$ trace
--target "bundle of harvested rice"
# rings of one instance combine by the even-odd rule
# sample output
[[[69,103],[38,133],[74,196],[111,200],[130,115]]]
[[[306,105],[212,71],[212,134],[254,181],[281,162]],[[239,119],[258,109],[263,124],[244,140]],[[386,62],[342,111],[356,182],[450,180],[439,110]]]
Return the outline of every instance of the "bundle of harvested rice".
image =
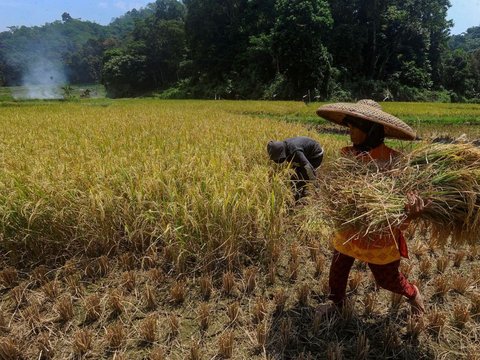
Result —
[[[449,239],[456,244],[480,242],[480,149],[472,144],[430,144],[421,147],[389,164],[388,168],[372,161],[365,163],[353,158],[339,158],[324,175],[320,193],[321,198],[316,203],[341,228],[355,228],[361,236],[386,232],[396,227],[410,223],[429,230],[432,236],[441,244],[445,244]],[[408,193],[416,193],[428,203],[423,212],[413,219],[409,219],[405,210]]]

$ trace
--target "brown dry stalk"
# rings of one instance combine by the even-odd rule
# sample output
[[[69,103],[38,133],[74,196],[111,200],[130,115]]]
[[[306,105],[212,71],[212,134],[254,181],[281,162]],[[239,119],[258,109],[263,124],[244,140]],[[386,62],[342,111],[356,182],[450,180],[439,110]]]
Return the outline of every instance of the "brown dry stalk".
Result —
[[[0,359],[5,360],[19,360],[24,359],[22,352],[16,340],[10,337],[6,338],[0,338]]]
[[[383,343],[385,350],[393,350],[398,349],[401,344],[401,340],[399,336],[399,332],[397,328],[392,324],[389,324],[385,326],[381,332],[384,336],[383,339]]]
[[[427,278],[430,274],[431,266],[432,264],[430,259],[429,258],[425,258],[420,261],[419,266],[420,277],[423,278]]]
[[[465,327],[465,326],[471,319],[470,313],[468,305],[462,304],[458,304],[454,306],[453,315],[453,324],[457,327],[461,329]]]
[[[47,298],[51,301],[54,301],[57,297],[59,293],[59,288],[57,280],[53,280],[51,281],[46,283],[42,288],[42,290]]]
[[[356,271],[352,273],[349,278],[348,283],[350,291],[354,291],[354,292],[358,290],[363,280],[363,273],[358,271]]]
[[[128,292],[132,292],[135,288],[137,283],[136,274],[136,272],[134,271],[127,271],[122,274],[122,284]]]
[[[93,294],[86,298],[84,303],[85,311],[85,321],[88,322],[93,322],[100,318],[102,309],[101,308],[101,300],[98,294]]]
[[[279,327],[280,339],[280,343],[282,348],[286,348],[288,346],[292,339],[292,332],[293,328],[292,319],[290,318],[285,318],[280,321]],[[319,330],[314,327],[314,330]]]
[[[147,270],[155,267],[158,263],[159,256],[155,249],[153,249],[143,257],[141,261],[142,269]]]
[[[1,285],[7,288],[11,288],[17,285],[18,283],[18,274],[17,270],[13,267],[7,267],[1,271],[0,272],[0,285]]]
[[[303,307],[308,306],[308,302],[310,291],[310,284],[304,283],[298,288],[297,289],[297,297],[299,305]]]
[[[319,333],[321,329],[322,329],[324,324],[325,318],[320,312],[316,311],[315,310],[313,317],[312,325],[313,331],[315,334]],[[281,330],[280,333],[282,336],[282,329],[279,330]]]
[[[131,252],[126,252],[122,254],[121,254],[119,258],[120,266],[121,266],[123,270],[128,271],[133,270],[135,269],[136,261],[135,257],[134,256]]]
[[[79,297],[83,292],[83,287],[80,281],[80,276],[76,274],[68,276],[65,278],[65,282],[70,291],[76,296]]]
[[[0,307],[0,335],[6,334],[9,330],[9,326],[3,310]]]
[[[471,295],[471,303],[470,310],[472,317],[476,318],[474,319],[480,318],[480,295],[479,293],[475,293]]]
[[[117,316],[124,312],[125,311],[124,302],[124,298],[122,294],[117,290],[113,290],[108,294],[107,299],[107,305],[110,310],[112,314],[112,316]]]
[[[156,347],[151,350],[151,351],[148,358],[150,360],[165,360],[166,358],[165,352],[163,348],[159,347]]]
[[[419,317],[410,316],[407,321],[407,335],[412,339],[417,340],[421,334],[425,329],[425,324],[423,320],[423,318]]]
[[[201,358],[201,350],[199,342],[194,341],[191,345],[190,348],[190,350],[188,360],[200,360]]]
[[[180,275],[185,273],[187,270],[187,253],[185,252],[180,252],[176,259],[175,264],[175,269],[176,273]]]
[[[436,268],[438,273],[443,274],[447,268],[449,263],[449,258],[446,256],[442,256],[438,258],[436,264]]]
[[[454,290],[460,294],[465,294],[470,285],[470,283],[469,278],[463,276],[459,274],[453,277],[452,286],[453,290]]]
[[[256,337],[257,343],[256,345],[260,348],[264,348],[266,343],[267,337],[267,326],[266,322],[262,322],[258,324],[256,330]]]
[[[275,312],[277,313],[281,313],[284,311],[286,302],[288,300],[288,296],[286,291],[282,288],[281,288],[276,291],[274,296],[275,308]]]
[[[147,317],[141,322],[139,332],[140,332],[140,336],[142,341],[148,343],[154,343],[156,339],[156,337],[158,326],[158,317],[156,314],[152,314]]]
[[[364,306],[364,312],[366,316],[369,316],[373,314],[374,313],[377,302],[377,298],[375,294],[370,292],[365,295]]]
[[[31,305],[27,307],[21,312],[22,316],[33,331],[36,331],[39,326],[41,325],[40,306],[36,303],[32,303]]]
[[[391,306],[394,311],[398,311],[400,307],[404,300],[403,297],[403,295],[394,293],[392,291],[391,296]]]
[[[276,274],[276,265],[274,262],[270,262],[269,267],[268,265],[268,270],[266,278],[266,281],[267,285],[271,285],[275,284]]]
[[[108,348],[112,350],[117,350],[123,346],[125,342],[126,338],[125,330],[123,325],[119,323],[115,323],[107,327],[105,331],[105,338]]]
[[[451,288],[449,278],[448,280],[446,276],[440,276],[434,279],[434,291],[436,292],[433,294],[439,297],[442,298],[447,294],[450,289]]]
[[[202,331],[206,331],[208,328],[210,320],[210,307],[208,303],[202,303],[199,308],[198,314],[199,318],[199,322],[200,328]]]
[[[326,357],[329,360],[342,360],[343,358],[343,350],[339,343],[337,342],[333,342],[328,344],[327,348]]]
[[[212,277],[209,275],[205,275],[200,278],[200,292],[203,299],[206,300],[210,299],[211,295],[213,291],[213,286]]]
[[[91,331],[87,329],[80,329],[75,333],[73,342],[74,354],[81,355],[79,356],[86,354],[92,347],[93,336]]]
[[[358,336],[356,342],[356,349],[355,360],[366,360],[368,357],[370,346],[369,341],[365,333],[366,332],[361,332]]]
[[[55,306],[55,309],[58,316],[58,321],[62,322],[60,323],[65,323],[69,321],[74,317],[74,313],[72,297],[70,295],[66,295],[62,297],[62,298],[58,300]]]
[[[262,297],[258,297],[260,298],[257,298],[253,307],[253,319],[254,323],[258,323],[262,321],[265,317],[267,313],[267,308],[268,300]]]
[[[444,327],[446,322],[446,315],[441,311],[437,308],[436,307],[430,311],[427,315],[427,327],[430,332],[437,336],[440,334]]]
[[[231,324],[234,324],[238,321],[240,313],[240,306],[238,302],[235,302],[227,306],[227,315],[229,319]]]
[[[459,268],[464,259],[466,255],[466,253],[464,250],[460,250],[455,253],[453,262],[455,267]]]
[[[47,275],[48,271],[45,265],[40,265],[38,266],[32,270],[31,277],[32,282],[37,286],[39,286],[45,283],[48,279]]]
[[[27,300],[27,289],[25,285],[17,285],[19,286],[15,286],[11,291],[10,289],[10,298],[13,302],[16,307],[20,307],[26,304]]]
[[[297,279],[298,278],[299,262],[298,258],[294,258],[292,257],[289,262],[289,271],[288,275],[291,282],[295,282]]]
[[[172,314],[168,316],[168,320],[169,328],[170,332],[169,332],[171,336],[176,336],[179,334],[180,330],[180,321],[178,317],[176,315]]]
[[[256,286],[256,281],[257,269],[254,267],[248,267],[244,272],[244,284],[246,293],[249,294],[253,292]]]
[[[186,293],[186,289],[185,282],[181,280],[180,281],[176,281],[173,285],[170,290],[170,298],[173,303],[177,305],[182,304],[185,300]]]
[[[233,331],[226,330],[220,337],[218,343],[219,351],[218,353],[222,358],[229,359],[233,356],[234,336]]]
[[[165,278],[165,276],[162,270],[158,268],[154,268],[149,270],[147,275],[150,280],[151,280],[153,284],[158,285],[162,285]]]
[[[222,281],[222,292],[226,295],[230,295],[232,294],[235,287],[235,278],[233,272],[229,271],[228,271],[227,272],[223,274]]]
[[[61,275],[64,277],[74,274],[77,270],[77,264],[76,260],[72,259],[70,259],[65,262],[65,263],[61,268]]]
[[[37,346],[40,354],[39,357],[40,359],[45,360],[52,359],[54,356],[54,350],[48,334],[47,333],[43,333],[39,335],[37,342]]]
[[[355,312],[354,301],[351,299],[347,299],[342,307],[340,312],[342,317],[346,322],[350,322],[353,318]]]
[[[469,261],[475,261],[477,258],[480,252],[480,247],[476,244],[474,244],[470,246],[470,251],[469,249],[468,255],[467,257]]]
[[[157,293],[156,289],[152,286],[148,284],[145,286],[145,290],[143,294],[145,306],[147,310],[151,311],[155,309],[157,305]]]
[[[297,262],[299,261],[300,251],[299,247],[297,243],[293,243],[290,247],[290,261],[293,262]]]
[[[319,278],[324,271],[325,267],[325,257],[322,255],[317,255],[315,262],[315,275],[313,275],[317,278]]]
[[[320,286],[322,293],[323,294],[327,296],[330,294],[330,288],[329,281],[328,277],[326,277],[321,280],[320,282]]]
[[[311,261],[315,263],[315,262],[317,258],[320,253],[320,250],[319,243],[316,241],[311,240],[308,245],[307,247],[309,252],[310,258]]]

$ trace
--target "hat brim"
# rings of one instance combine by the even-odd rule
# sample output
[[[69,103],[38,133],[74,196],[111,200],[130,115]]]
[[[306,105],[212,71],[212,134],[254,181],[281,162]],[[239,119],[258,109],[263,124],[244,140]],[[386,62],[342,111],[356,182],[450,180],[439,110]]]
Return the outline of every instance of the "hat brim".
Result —
[[[316,113],[327,120],[343,126],[348,126],[343,120],[347,115],[377,123],[383,125],[385,130],[385,136],[389,138],[394,138],[404,140],[412,140],[416,139],[416,134],[414,130],[400,119],[377,108],[367,105],[355,103],[336,103],[322,106],[318,109]]]

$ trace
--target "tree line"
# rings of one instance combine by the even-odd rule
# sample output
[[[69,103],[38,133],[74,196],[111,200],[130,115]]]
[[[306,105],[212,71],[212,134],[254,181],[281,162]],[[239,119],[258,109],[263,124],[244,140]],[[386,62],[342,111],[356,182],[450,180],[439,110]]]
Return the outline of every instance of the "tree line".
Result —
[[[0,33],[0,85],[19,85],[29,64],[40,57],[45,58],[61,67],[71,84],[103,82],[110,97],[129,97],[155,94],[167,98],[295,99],[322,100],[350,100],[362,97],[372,97],[379,100],[454,101],[480,101],[480,26],[468,29],[464,34],[452,36],[448,33],[452,24],[447,18],[448,0],[185,0],[157,0],[144,8],[130,11],[105,26],[73,18],[65,12],[61,20],[38,27],[11,27],[9,31]]]

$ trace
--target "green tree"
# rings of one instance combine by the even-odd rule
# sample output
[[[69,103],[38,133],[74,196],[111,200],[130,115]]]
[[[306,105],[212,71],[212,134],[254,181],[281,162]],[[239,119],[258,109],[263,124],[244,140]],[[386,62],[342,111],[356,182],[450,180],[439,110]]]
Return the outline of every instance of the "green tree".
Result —
[[[330,55],[323,41],[332,24],[332,19],[328,3],[323,0],[277,0],[275,5],[276,11],[276,20],[272,35],[272,48],[275,58],[277,73],[284,74],[288,83],[288,88],[284,95],[288,97],[300,97],[308,91],[318,90],[322,95],[326,95],[331,73]]]
[[[102,81],[106,88],[107,92],[107,96],[116,98],[121,97],[129,97],[138,95],[147,80],[146,63],[146,58],[142,56],[125,53],[118,49],[106,51],[102,73]]]

